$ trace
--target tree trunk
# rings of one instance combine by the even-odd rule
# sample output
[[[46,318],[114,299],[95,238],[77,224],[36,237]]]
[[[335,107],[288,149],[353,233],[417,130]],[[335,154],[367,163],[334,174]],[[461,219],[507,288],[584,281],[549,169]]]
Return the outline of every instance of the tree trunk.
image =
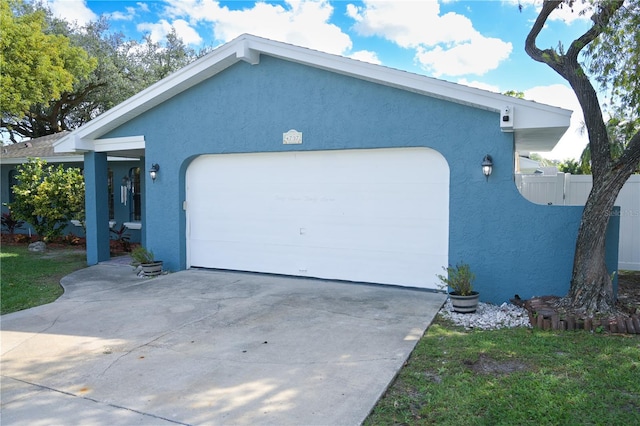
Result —
[[[589,315],[599,312],[604,313],[613,311],[615,307],[611,278],[605,263],[605,243],[607,228],[615,201],[624,184],[636,168],[640,159],[640,137],[637,132],[631,139],[619,160],[615,161],[611,158],[609,138],[597,94],[578,60],[581,50],[599,36],[617,10],[623,5],[624,0],[618,0],[597,8],[592,18],[594,25],[572,43],[564,54],[552,49],[541,50],[536,45],[536,40],[550,14],[557,8],[562,6],[566,0],[544,1],[541,11],[526,39],[525,50],[532,59],[546,64],[568,81],[576,95],[582,109],[588,134],[591,154],[593,178],[593,186],[584,209],[577,239],[570,289],[564,302],[573,308]]]
[[[606,233],[615,201],[622,185],[617,185],[615,180],[611,178],[607,185],[594,186],[585,206],[578,232],[570,290],[568,294],[569,302],[573,308],[590,313],[612,311],[615,305],[611,278],[605,262],[606,238]]]

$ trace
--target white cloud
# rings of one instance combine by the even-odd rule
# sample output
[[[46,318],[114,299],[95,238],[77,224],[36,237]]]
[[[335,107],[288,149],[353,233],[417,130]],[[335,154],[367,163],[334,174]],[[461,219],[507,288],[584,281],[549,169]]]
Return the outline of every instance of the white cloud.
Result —
[[[148,32],[152,41],[155,42],[159,42],[165,39],[167,34],[174,28],[179,38],[186,44],[200,44],[202,40],[197,31],[190,26],[189,23],[181,19],[176,20],[171,23],[163,19],[156,23],[142,23],[137,25],[137,29],[142,32]]]
[[[570,24],[575,21],[589,21],[591,16],[589,12],[592,8],[589,2],[576,1],[571,8],[565,4],[553,11],[549,17],[549,20],[563,21],[568,24]],[[540,12],[542,4],[542,0],[507,0],[508,3],[515,5],[521,4],[524,7],[531,7],[535,9],[536,13]]]
[[[457,76],[471,74],[482,75],[491,70],[495,69],[504,60],[508,58],[512,50],[512,45],[495,38],[480,38],[456,45],[448,49],[437,46],[430,50],[420,47],[417,48],[416,58],[425,70],[429,71],[436,77],[443,75]]]
[[[212,0],[175,0],[166,9],[167,16],[184,18],[192,23],[208,22],[212,24],[214,37],[221,42],[226,42],[244,33],[249,33],[267,38],[336,54],[347,54],[353,46],[350,37],[337,26],[328,22],[334,10],[328,0],[288,0],[282,4],[270,4],[259,1],[251,7],[240,10],[232,10]]]
[[[82,26],[92,21],[96,21],[98,17],[87,5],[86,0],[49,0],[47,3],[52,12],[55,17],[66,20],[67,22],[74,23],[74,22]]]
[[[132,21],[136,16],[137,15],[136,8],[132,7],[126,7],[124,12],[116,11],[109,14],[108,15],[109,19],[115,21]]]
[[[562,84],[555,84],[555,85],[535,87],[524,91],[525,98],[539,102],[560,107],[571,110],[573,110],[569,128],[556,146],[551,152],[545,153],[540,153],[546,158],[560,160],[564,160],[568,158],[578,159],[588,142],[587,132],[582,130],[584,120],[582,111],[576,96],[571,88]]]
[[[512,44],[496,38],[487,38],[474,29],[472,22],[465,16],[454,13],[447,13],[441,16],[439,3],[434,1],[413,2],[409,1],[370,1],[363,1],[363,6],[347,5],[347,15],[355,20],[354,31],[363,36],[378,36],[393,42],[406,49],[415,49],[417,61],[428,71],[437,76],[445,75],[456,76],[468,74],[482,75],[488,71],[497,68],[500,62],[508,58],[512,50]]]
[[[376,53],[371,51],[366,50],[363,50],[352,53],[349,57],[357,60],[374,64],[379,65],[382,63],[379,59]]]
[[[178,36],[184,43],[188,44],[199,45],[202,41],[202,39],[196,30],[190,26],[190,24],[184,20],[178,19],[173,22],[172,25],[175,29]]]
[[[484,90],[496,93],[502,93],[502,92],[499,87],[478,81],[469,81],[465,79],[459,79],[456,84],[459,84]]]
[[[137,30],[143,32],[148,33],[150,37],[153,42],[158,42],[164,39],[171,30],[171,24],[163,19],[156,23],[141,23],[137,25]]]

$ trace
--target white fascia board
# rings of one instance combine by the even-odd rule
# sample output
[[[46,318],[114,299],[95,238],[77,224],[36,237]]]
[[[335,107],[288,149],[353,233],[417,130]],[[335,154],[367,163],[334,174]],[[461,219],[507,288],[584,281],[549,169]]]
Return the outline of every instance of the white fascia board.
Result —
[[[145,149],[145,141],[144,136],[140,135],[138,136],[110,138],[94,140],[93,143],[95,152],[106,152],[126,150],[137,149]]]
[[[103,135],[150,109],[156,106],[187,89],[222,71],[240,60],[251,59],[252,52],[247,52],[248,57],[238,57],[236,46],[224,45],[211,53],[163,79],[92,120],[72,133],[77,133],[77,137],[83,140],[99,139]]]
[[[508,105],[514,108],[514,131],[521,129],[568,128],[572,111],[561,108],[513,97],[412,73],[313,50],[245,35],[249,47],[268,55],[364,80],[478,108],[499,112]]]
[[[90,151],[101,152],[109,152],[125,150],[140,149],[145,149],[145,140],[143,135],[126,137],[99,139],[95,140],[80,139],[78,135],[74,133],[54,143],[54,152],[86,152]]]
[[[48,163],[74,163],[78,162],[81,163],[85,160],[83,155],[70,155],[68,156],[42,157],[37,157],[43,159]],[[29,158],[34,158],[32,157],[13,157],[15,158],[0,159],[0,164],[5,164],[12,165],[23,164],[28,162]]]
[[[254,65],[259,63],[260,53],[313,67],[453,102],[498,112],[507,104],[515,107],[514,131],[521,129],[530,129],[569,126],[570,111],[508,96],[373,64],[245,34],[211,52],[207,55],[165,78],[87,123],[55,144],[55,152],[73,152],[92,149],[91,141],[98,139],[105,134],[164,101],[220,72],[239,61],[244,61]]]
[[[41,158],[49,163],[84,163],[84,155],[70,155],[68,156],[42,157]],[[22,158],[17,158],[1,159],[0,164],[14,165],[23,164],[29,162],[27,157]],[[108,156],[107,159],[108,162],[133,162],[140,160],[137,158],[130,158],[122,157]]]
[[[79,138],[76,130],[68,135],[63,137],[57,141],[53,143],[54,152],[59,153],[74,153],[91,151],[94,148],[92,143],[85,141],[83,141]]]
[[[281,59],[392,87],[464,105],[496,112],[496,125],[504,131],[513,132],[516,147],[533,151],[551,151],[569,127],[572,111],[565,109],[458,84],[425,76],[360,61],[279,42],[264,39],[249,35],[242,35],[235,42],[242,40],[243,51],[252,50]],[[501,126],[501,112],[506,106],[510,107],[513,121],[507,128]]]

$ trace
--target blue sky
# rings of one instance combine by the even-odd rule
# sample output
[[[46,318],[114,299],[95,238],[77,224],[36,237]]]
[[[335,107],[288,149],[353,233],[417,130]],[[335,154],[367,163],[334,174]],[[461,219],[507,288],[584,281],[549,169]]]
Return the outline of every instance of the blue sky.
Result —
[[[250,1],[177,0],[166,1],[69,0],[47,0],[55,15],[82,24],[106,15],[113,31],[121,31],[130,38],[141,40],[144,34],[150,34],[154,41],[161,41],[173,27],[182,39],[196,49],[208,46],[214,47],[229,41],[244,32],[433,77],[497,92],[516,90],[524,92],[526,98],[573,110],[572,125],[554,151],[541,154],[549,159],[577,158],[588,141],[579,131],[582,115],[575,96],[566,82],[548,67],[529,58],[524,51],[524,42],[543,0],[520,0],[524,8],[519,12],[517,0],[436,0],[331,1],[325,0]],[[588,15],[565,8],[554,13],[539,38],[538,45],[543,48],[555,46],[562,41],[566,46],[589,27]]]

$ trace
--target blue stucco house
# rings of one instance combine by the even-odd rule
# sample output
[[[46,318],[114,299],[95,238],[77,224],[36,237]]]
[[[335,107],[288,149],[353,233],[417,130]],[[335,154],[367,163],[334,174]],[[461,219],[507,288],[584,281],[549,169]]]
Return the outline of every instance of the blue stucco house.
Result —
[[[56,152],[83,153],[87,188],[87,258],[89,265],[108,259],[108,156],[139,158],[141,170],[141,240],[169,270],[203,267],[435,289],[442,266],[463,261],[472,266],[481,300],[500,303],[518,294],[523,298],[546,294],[564,294],[568,290],[576,236],[582,208],[534,205],[521,196],[514,183],[514,159],[517,151],[550,151],[569,126],[570,111],[244,34],[108,111],[55,143]],[[492,159],[492,173],[486,177],[481,166],[487,154]]]

